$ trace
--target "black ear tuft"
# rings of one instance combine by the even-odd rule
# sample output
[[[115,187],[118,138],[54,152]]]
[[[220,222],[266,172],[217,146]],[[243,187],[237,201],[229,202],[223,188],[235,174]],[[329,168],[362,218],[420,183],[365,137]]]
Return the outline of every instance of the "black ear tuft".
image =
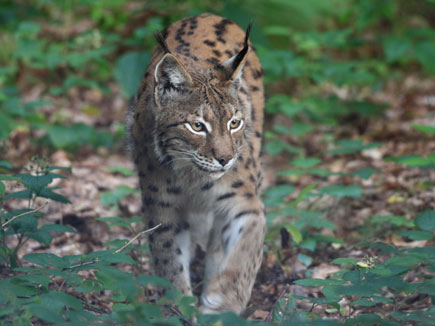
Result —
[[[155,34],[155,37],[157,42],[160,46],[166,55],[166,53],[171,53],[171,51],[169,49],[165,39],[162,33],[160,32],[159,32]]]
[[[247,28],[245,36],[244,45],[243,49],[238,53],[234,59],[231,64],[233,70],[236,70],[238,66],[239,66],[246,56],[249,49],[249,44],[248,44],[250,32],[252,27],[253,22],[252,19]]]
[[[252,26],[252,20],[247,28],[244,41],[244,45],[241,51],[237,54],[229,59],[225,62],[219,65],[219,70],[221,74],[221,80],[224,85],[228,86],[232,93],[237,94],[240,84],[242,77],[242,71],[245,64],[248,58],[249,52],[250,51],[249,38]]]

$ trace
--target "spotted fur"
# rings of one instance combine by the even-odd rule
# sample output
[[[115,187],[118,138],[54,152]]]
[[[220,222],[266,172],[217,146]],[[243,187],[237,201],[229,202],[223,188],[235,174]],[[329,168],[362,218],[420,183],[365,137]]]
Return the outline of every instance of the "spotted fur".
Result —
[[[205,250],[205,283],[201,299],[202,312],[233,311],[240,314],[246,306],[261,262],[265,225],[264,207],[260,197],[261,170],[260,157],[264,106],[263,85],[263,73],[257,56],[248,39],[250,28],[245,32],[231,20],[208,14],[177,21],[161,34],[158,46],[144,76],[137,95],[130,105],[127,120],[129,144],[138,172],[142,192],[143,214],[148,228],[161,224],[148,238],[156,273],[168,279],[185,294],[192,295],[189,270],[197,245]]]

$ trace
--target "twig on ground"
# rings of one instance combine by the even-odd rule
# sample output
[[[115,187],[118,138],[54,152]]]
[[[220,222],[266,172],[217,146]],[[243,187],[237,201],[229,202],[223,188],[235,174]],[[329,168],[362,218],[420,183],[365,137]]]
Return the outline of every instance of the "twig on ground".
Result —
[[[47,206],[49,202],[47,200],[43,205],[30,211],[17,215],[13,217],[9,220],[2,224],[1,227],[2,228],[6,227],[6,226],[16,219],[25,215],[36,212],[42,209]]]
[[[155,230],[156,229],[162,225],[160,224],[159,224],[154,227],[150,229],[145,230],[140,232],[134,237],[121,247],[114,252],[112,253],[118,253],[122,252],[125,248],[137,239],[137,238],[146,233],[148,233]],[[89,265],[96,263],[100,261],[99,258],[96,258],[92,260],[87,262],[81,263],[68,267],[67,267],[62,270],[68,270],[77,268]]]
[[[275,304],[280,300],[288,293],[290,288],[289,284],[286,284],[284,288],[281,292]],[[273,316],[273,310],[274,312],[273,306],[270,312],[269,312],[264,321],[266,322],[270,322]]]
[[[117,253],[121,252],[133,242],[138,238],[144,234],[154,231],[156,229],[162,225],[160,224],[159,224],[154,227],[140,232],[134,237],[125,244],[120,248],[115,251],[114,253]]]

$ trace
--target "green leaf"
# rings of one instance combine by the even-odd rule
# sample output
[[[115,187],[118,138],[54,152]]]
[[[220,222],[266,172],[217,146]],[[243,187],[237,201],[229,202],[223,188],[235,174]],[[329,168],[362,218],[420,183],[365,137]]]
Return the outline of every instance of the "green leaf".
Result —
[[[172,283],[165,279],[164,278],[153,275],[148,275],[142,274],[137,277],[137,279],[138,283],[143,286],[153,285],[156,286],[161,286],[166,288],[170,288],[173,287]]]
[[[320,279],[299,279],[301,280],[296,280],[294,283],[298,285],[305,286],[311,286],[315,287],[320,286],[327,285],[331,283],[330,280]]]
[[[392,257],[385,262],[385,265],[390,266],[388,265],[399,266],[413,266],[417,264],[422,263],[424,260],[421,258],[415,256],[409,255],[400,255]]]
[[[309,239],[304,239],[299,245],[299,247],[303,248],[312,252],[314,252],[315,248],[316,248],[317,242],[316,240],[312,238],[307,238]]]
[[[72,233],[76,232],[73,228],[67,225],[57,224],[44,224],[39,230],[39,231],[44,232],[62,232],[60,233],[72,232]]]
[[[351,172],[350,175],[357,176],[363,179],[369,179],[371,176],[376,170],[372,168],[365,168],[361,169]]]
[[[69,204],[71,203],[66,197],[58,193],[52,191],[52,189],[57,189],[55,188],[45,188],[40,191],[39,196],[42,197],[50,199],[60,203]]]
[[[292,238],[293,241],[297,244],[301,243],[301,242],[303,238],[301,233],[297,228],[292,225],[287,225],[289,226],[286,226],[287,231],[291,234]]]
[[[65,263],[63,259],[54,254],[50,253],[31,253],[33,254],[28,254],[24,256],[24,259],[34,264],[44,267],[52,266],[59,267],[64,267]]]
[[[12,169],[13,165],[9,162],[4,160],[0,160],[0,168],[11,169]]]
[[[415,241],[430,240],[434,238],[434,236],[431,232],[421,231],[411,230],[407,230],[409,231],[404,231],[398,234],[401,236],[406,237],[410,239]]]
[[[386,298],[379,296],[373,296],[373,298],[372,298],[375,303],[393,303],[394,301],[394,300],[390,298]]]
[[[66,322],[65,321],[58,312],[50,307],[44,305],[32,304],[31,304],[26,307],[32,314],[38,318],[50,323],[52,323],[56,325],[64,324]]]
[[[392,35],[390,35],[383,40],[384,51],[388,62],[405,62],[409,60],[412,46],[411,41],[407,38],[402,38],[404,37],[399,38]]]
[[[57,174],[52,173],[48,173],[40,176],[36,176],[28,174],[18,174],[15,176],[21,179],[24,186],[33,192],[37,195],[40,195],[41,191],[55,179],[58,178],[65,178],[64,176]]]
[[[81,123],[75,123],[69,126],[61,125],[53,125],[49,126],[47,136],[53,146],[59,149],[63,149],[74,152],[81,146],[87,145],[96,147],[103,146],[111,146],[113,142],[112,136],[107,132],[97,130],[92,126]]]
[[[16,181],[21,182],[23,181],[19,178],[15,176],[1,175],[0,176],[0,180],[9,181]]]
[[[103,222],[107,223],[111,226],[117,226],[128,227],[132,225],[130,224],[137,223],[138,223],[142,221],[142,218],[140,217],[129,218],[113,217],[104,217],[102,218],[97,218],[97,220]]]
[[[283,152],[285,148],[285,144],[280,140],[270,140],[266,142],[265,148],[268,154],[272,156],[277,155]]]
[[[51,235],[47,232],[35,231],[37,232],[27,232],[26,235],[27,236],[30,238],[35,240],[46,246],[50,245],[52,239]]]
[[[46,293],[40,295],[41,303],[45,306],[49,307],[61,313],[64,307],[68,307],[75,310],[79,311],[83,310],[81,301],[75,297],[69,294],[62,292],[54,291],[52,290]]]
[[[374,303],[372,300],[364,298],[365,299],[361,299],[353,301],[351,304],[355,306],[363,306],[368,307],[373,306],[377,303]]]
[[[122,87],[122,89],[127,98],[133,96],[138,90],[142,77],[144,74],[146,67],[150,60],[151,56],[149,52],[128,52],[118,58],[114,71],[115,79],[119,82]]]
[[[38,286],[38,287],[41,286],[44,288],[48,288],[49,284],[51,281],[52,280],[48,277],[43,275],[16,275],[18,276],[14,276],[14,280],[18,280],[23,281],[26,283],[30,283],[30,284]]]
[[[415,220],[414,222],[416,226],[423,230],[428,231],[434,231],[435,229],[435,210],[426,210],[418,215]]]
[[[20,209],[18,210],[14,210],[7,213],[2,216],[4,222],[5,222],[15,217],[16,216],[21,215],[23,216],[18,217],[8,225],[17,233],[24,232],[31,232],[36,230],[38,223],[36,217],[41,217],[44,215],[40,212],[33,212],[29,209]]]
[[[359,326],[368,326],[383,325],[381,317],[375,314],[372,314],[366,313],[364,314],[358,315],[357,317],[353,318],[346,319],[346,320],[343,325],[346,326],[352,325]]]
[[[362,195],[362,188],[358,186],[354,185],[345,186],[343,185],[333,185],[331,186],[326,186],[322,188],[318,189],[318,193],[321,194],[326,194],[332,196],[341,198],[342,197],[361,197]]]
[[[336,258],[330,263],[339,265],[344,264],[350,264],[355,265],[357,261],[355,258]]]
[[[414,124],[411,126],[416,130],[422,132],[426,134],[431,135],[435,134],[435,126],[426,125],[422,125]]]
[[[265,194],[266,196],[265,201],[266,205],[275,206],[279,205],[284,202],[284,199],[294,191],[294,187],[290,185],[280,185],[273,187],[266,190]]]
[[[349,154],[356,153],[363,150],[368,149],[379,147],[380,145],[379,143],[363,144],[363,141],[360,139],[345,139],[336,142],[337,148],[335,149],[329,150],[329,153],[334,154]]]
[[[1,200],[5,193],[6,189],[6,188],[3,182],[0,181],[0,200]]]
[[[370,222],[375,224],[376,223],[382,224],[385,223],[391,223],[392,225],[399,226],[413,227],[414,226],[414,222],[413,221],[408,219],[404,216],[395,216],[389,215],[391,216],[376,216],[371,219]]]
[[[435,168],[435,154],[430,154],[426,157],[423,157],[419,155],[415,154],[410,154],[412,155],[407,155],[399,157],[390,157],[385,159],[388,161],[393,161],[402,164],[414,167],[421,167],[425,168],[426,167]]]
[[[298,260],[304,265],[308,267],[312,264],[312,258],[309,256],[301,253],[299,254],[298,255]]]
[[[111,205],[116,205],[119,201],[125,197],[130,194],[137,193],[138,191],[128,186],[122,185],[117,185],[114,190],[103,192],[100,199],[101,204],[108,206]]]
[[[111,166],[113,167],[108,167],[107,170],[113,173],[118,173],[122,175],[127,177],[129,176],[133,176],[135,173],[136,172],[132,170],[125,167],[119,167]]]
[[[20,199],[27,199],[31,198],[32,194],[32,192],[28,189],[20,191],[10,193],[5,195],[4,198],[5,199],[13,198]]]
[[[423,68],[427,74],[431,75],[435,75],[435,63],[433,59],[433,55],[435,52],[435,44],[432,40],[428,40],[426,41],[418,42],[415,46],[415,55],[423,67]]]
[[[304,169],[305,168],[310,168],[317,165],[322,162],[320,159],[314,158],[300,158],[292,160],[291,164],[296,167]]]

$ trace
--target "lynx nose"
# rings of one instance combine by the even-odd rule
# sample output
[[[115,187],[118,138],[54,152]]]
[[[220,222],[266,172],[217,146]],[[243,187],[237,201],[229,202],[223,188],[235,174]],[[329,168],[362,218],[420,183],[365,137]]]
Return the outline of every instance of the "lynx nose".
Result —
[[[232,158],[232,156],[228,155],[219,157],[216,158],[219,163],[222,167],[225,167]]]

